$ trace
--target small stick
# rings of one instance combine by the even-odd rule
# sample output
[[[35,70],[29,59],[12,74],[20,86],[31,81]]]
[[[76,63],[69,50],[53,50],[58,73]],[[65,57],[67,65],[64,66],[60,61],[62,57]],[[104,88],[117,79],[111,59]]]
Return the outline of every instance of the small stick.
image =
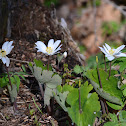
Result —
[[[24,61],[11,58],[9,58],[10,60],[18,62],[25,63],[29,64],[29,61]],[[33,63],[33,62],[32,61],[32,63]]]

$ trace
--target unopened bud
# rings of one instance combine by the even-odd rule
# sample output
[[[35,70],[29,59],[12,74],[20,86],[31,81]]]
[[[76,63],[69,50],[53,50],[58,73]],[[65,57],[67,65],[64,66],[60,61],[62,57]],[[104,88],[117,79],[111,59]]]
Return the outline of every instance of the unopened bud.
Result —
[[[67,52],[64,52],[63,55],[65,59],[67,56]]]
[[[98,65],[98,56],[96,56],[96,62]]]

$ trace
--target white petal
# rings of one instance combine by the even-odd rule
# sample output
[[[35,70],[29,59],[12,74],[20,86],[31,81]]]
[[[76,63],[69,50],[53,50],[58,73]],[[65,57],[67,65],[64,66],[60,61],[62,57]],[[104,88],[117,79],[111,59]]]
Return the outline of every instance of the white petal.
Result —
[[[126,57],[126,54],[124,53],[119,53],[115,55],[113,55],[117,58],[122,57]]]
[[[11,52],[14,47],[15,46],[12,46],[7,49],[9,50],[6,50],[6,55],[7,55]]]
[[[107,53],[104,48],[100,47],[99,47],[101,51],[105,54],[107,54]]]
[[[6,62],[6,57],[2,57],[2,61],[4,65]]]
[[[58,53],[59,50],[61,50],[62,43],[55,51],[54,49],[54,54]]]
[[[54,50],[58,47],[61,42],[61,40],[57,40],[54,44]]]
[[[11,41],[8,43],[8,47],[11,47],[13,43],[13,41]]]
[[[9,67],[10,61],[10,60],[7,56],[6,58],[6,66]]]
[[[8,43],[10,42],[6,41],[2,46],[2,49],[6,51],[8,46]]]
[[[107,49],[108,50],[112,49],[111,48],[108,44],[105,43],[105,45]]]
[[[105,46],[103,45],[104,50],[109,54],[109,52]]]
[[[114,54],[119,53],[125,46],[126,45],[122,45],[120,46],[116,49]]]
[[[46,53],[46,46],[43,42],[39,41],[38,41],[34,44],[38,45],[36,47],[40,53],[41,52]]]
[[[48,43],[48,47],[50,47],[54,48],[54,39],[50,39]]]
[[[112,56],[109,56],[111,55],[107,56],[106,54],[107,59],[110,61],[111,61],[116,57]]]
[[[54,53],[49,53],[51,54],[47,54],[50,55],[54,55]]]

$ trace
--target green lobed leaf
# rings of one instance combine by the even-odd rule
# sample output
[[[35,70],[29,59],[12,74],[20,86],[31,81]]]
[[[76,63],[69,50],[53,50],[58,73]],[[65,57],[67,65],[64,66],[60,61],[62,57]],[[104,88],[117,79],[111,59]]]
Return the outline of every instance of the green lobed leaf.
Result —
[[[31,62],[30,61],[28,65],[31,67],[33,66]]]
[[[17,97],[17,86],[14,84],[12,84],[12,89],[10,85],[7,85],[10,96],[12,104],[13,103]]]
[[[119,69],[120,71],[121,72],[126,69],[126,59],[124,58],[120,58],[116,59],[117,60],[113,63],[115,66],[118,65],[121,67]]]
[[[65,103],[67,96],[69,92],[67,91],[66,91],[62,93],[61,94],[58,90],[56,91],[58,92],[54,93],[54,97],[57,102],[63,109],[63,110],[67,112],[67,107],[66,109]]]
[[[122,90],[126,88],[126,84],[122,84],[124,85],[121,85],[120,89]]]
[[[126,98],[126,87],[123,91],[123,94]]]
[[[29,66],[32,72],[39,84],[45,84],[46,86],[45,85],[46,89],[45,87],[44,100],[44,105],[50,105],[50,99],[53,95],[53,92],[55,92],[57,86],[60,85],[61,85],[62,81],[61,77],[59,75],[55,74],[53,73],[55,72],[44,70],[42,72],[42,68],[40,67],[35,66],[31,67]]]
[[[125,105],[120,105],[114,104],[110,102],[107,101],[106,103],[112,108],[116,110],[121,110],[124,106]]]
[[[16,82],[17,87],[17,91],[19,91],[20,81],[20,80],[19,76],[15,75],[14,74],[14,78]]]
[[[43,71],[44,70],[47,70],[47,65],[44,66],[44,63],[40,60],[34,59],[34,62],[37,67],[41,67]],[[49,65],[49,69],[51,72],[52,68],[51,65]]]
[[[118,89],[117,85],[118,81],[115,77],[111,76],[110,76],[108,80],[108,76],[109,76],[104,70],[100,69],[99,70],[101,80],[102,86],[102,88],[100,88],[100,86],[98,76],[97,70],[96,69],[94,70],[88,70],[87,74],[85,75],[90,79],[91,83],[98,94],[102,97],[111,102],[116,104],[121,105],[123,104],[122,99],[123,95],[121,90],[119,89]]]
[[[46,106],[50,105],[50,100],[52,96],[53,98],[53,93],[56,93],[56,89],[52,89],[48,87],[46,87],[44,94],[44,105],[48,105]]]
[[[77,74],[79,74],[83,72],[82,66],[76,65],[73,70],[75,70],[73,71]]]
[[[71,87],[72,90],[69,93],[67,97],[67,103],[71,106],[67,108],[69,116],[71,117],[72,121],[78,125],[79,126],[84,126],[93,125],[94,119],[95,121],[96,116],[98,116],[100,109],[100,104],[98,100],[99,99],[97,94],[95,93],[90,93],[90,96],[89,93],[93,88],[92,85],[88,85],[88,82],[86,82],[83,87],[82,85],[80,88],[80,92],[81,104],[82,113],[80,113],[79,106],[79,89],[77,88],[73,88]],[[96,112],[96,114],[93,113]]]
[[[62,83],[62,80],[60,76],[55,74],[54,76],[54,73],[51,71],[44,70],[42,73],[42,75],[41,82],[46,84],[46,86],[48,86],[50,88],[55,88]]]
[[[7,77],[4,77],[0,78],[0,87],[2,88],[8,85],[9,83],[9,79]]]
[[[117,115],[109,113],[109,115],[112,121],[110,122],[105,123],[104,126],[126,126],[126,111],[119,111],[119,120],[117,119]]]

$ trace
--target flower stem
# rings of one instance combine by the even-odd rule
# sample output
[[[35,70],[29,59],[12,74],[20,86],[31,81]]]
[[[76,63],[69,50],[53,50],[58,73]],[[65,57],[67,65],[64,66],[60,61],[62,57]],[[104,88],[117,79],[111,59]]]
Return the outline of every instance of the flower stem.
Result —
[[[79,80],[79,90],[78,88],[79,92],[79,109],[80,115],[82,113],[81,102],[81,92],[80,92],[81,80]]]
[[[100,88],[102,88],[102,85],[100,76],[98,63],[97,62],[97,67],[98,77],[100,85]]]
[[[104,56],[104,60],[105,68],[105,72],[107,72],[106,64],[105,55]]]
[[[113,62],[110,62],[110,67],[109,74],[109,78],[111,75],[111,63]]]
[[[50,58],[48,54],[48,62],[47,69],[49,72],[49,68]]]
[[[82,113],[81,102],[81,97],[80,90],[80,86],[79,88],[79,109],[80,115]]]
[[[50,106],[49,104],[47,107],[47,111],[49,115],[52,115],[52,111],[54,99],[53,99],[50,101],[52,105]],[[49,66],[50,60],[50,56],[48,54],[48,60],[47,69],[49,72]]]
[[[9,80],[9,84],[10,84],[12,90],[12,86],[9,74],[8,69],[9,68],[5,65],[6,70],[8,75]]]
[[[107,111],[108,114],[108,109],[106,103],[106,99],[105,101],[100,97],[99,96],[100,100],[101,106],[103,114],[106,114],[106,112]],[[98,61],[98,57],[96,57],[97,68],[98,76],[100,87],[101,89],[102,87],[102,85],[99,71]],[[106,110],[105,112],[105,108]]]
[[[104,101],[103,101],[101,97],[99,96],[101,106],[102,110],[102,113],[105,114],[106,114]]]
[[[44,94],[43,87],[41,83],[39,83],[40,90],[42,97],[43,98],[44,98]]]
[[[107,114],[109,114],[108,107],[107,108],[106,100],[104,101],[105,107]]]

